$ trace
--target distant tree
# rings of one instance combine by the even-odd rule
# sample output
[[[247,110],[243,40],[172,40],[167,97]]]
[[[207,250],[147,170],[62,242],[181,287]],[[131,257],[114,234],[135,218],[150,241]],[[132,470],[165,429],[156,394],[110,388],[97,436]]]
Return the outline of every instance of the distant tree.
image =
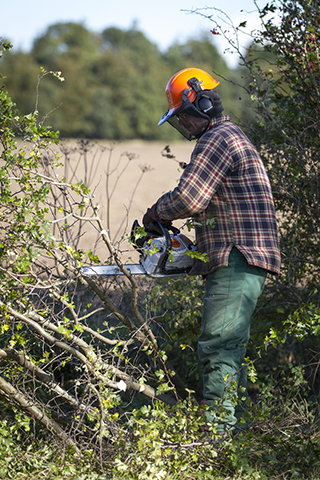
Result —
[[[60,130],[63,136],[74,137],[87,137],[93,136],[93,126],[86,120],[92,109],[93,82],[92,71],[92,65],[98,55],[101,44],[100,36],[88,31],[82,24],[70,23],[60,23],[50,26],[44,34],[36,39],[33,44],[32,53],[39,66],[43,66],[48,70],[62,71],[65,81],[63,85],[59,85],[52,79],[45,83],[39,106],[40,113],[43,115],[56,108],[50,119],[54,127]]]
[[[94,66],[96,75],[97,87],[95,94],[95,104],[98,105],[102,96],[103,103],[109,107],[110,116],[106,116],[100,128],[105,124],[104,137],[121,139],[126,138],[132,138],[155,139],[161,137],[161,132],[157,126],[160,114],[165,107],[164,87],[167,77],[160,53],[156,46],[149,41],[141,32],[134,30],[123,31],[115,28],[108,28],[102,32],[104,51]],[[93,117],[103,118],[103,112],[100,107],[92,112]]]
[[[36,61],[48,70],[57,70],[60,64],[61,58],[67,58],[71,61],[79,61],[82,63],[89,61],[98,54],[101,41],[100,36],[89,31],[81,24],[70,22],[65,23],[58,23],[48,27],[45,33],[36,38],[33,43],[32,53]]]
[[[6,72],[10,72],[10,80],[5,78],[4,78],[3,82],[7,80],[10,85],[10,91],[15,92],[15,102],[18,108],[20,108],[23,113],[28,113],[34,110],[35,106],[37,76],[40,72],[39,66],[31,53],[25,53],[20,50],[13,54],[8,53],[4,55],[4,63],[5,67],[0,68],[6,77]]]
[[[172,69],[177,70],[183,69],[187,66],[201,68],[211,71],[218,71],[222,74],[229,73],[230,71],[225,61],[218,51],[212,40],[212,35],[205,33],[198,39],[191,39],[184,43],[175,43],[170,47],[164,56],[165,59]]]

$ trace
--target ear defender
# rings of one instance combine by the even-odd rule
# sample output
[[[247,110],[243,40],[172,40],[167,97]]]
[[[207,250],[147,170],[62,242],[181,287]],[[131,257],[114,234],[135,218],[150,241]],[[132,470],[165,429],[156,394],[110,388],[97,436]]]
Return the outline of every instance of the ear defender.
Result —
[[[207,96],[205,95],[203,95],[199,97],[201,98],[197,98],[195,102],[196,105],[199,110],[204,113],[210,115],[210,112],[214,107],[212,100]]]
[[[203,113],[207,115],[209,111],[209,115],[210,117],[210,112],[213,108],[214,110],[214,105],[212,101],[209,96],[204,93],[201,87],[202,82],[197,79],[196,77],[191,77],[193,78],[189,79],[188,83],[192,89],[196,92],[197,96],[194,102],[196,107]]]

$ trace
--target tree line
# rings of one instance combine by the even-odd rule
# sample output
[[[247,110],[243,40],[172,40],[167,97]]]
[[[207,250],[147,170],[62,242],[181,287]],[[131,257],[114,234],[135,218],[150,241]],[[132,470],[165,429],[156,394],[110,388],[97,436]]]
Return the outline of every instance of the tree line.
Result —
[[[107,28],[100,33],[93,33],[80,24],[74,23],[59,23],[48,27],[43,35],[35,39],[29,53],[12,50],[4,54],[0,68],[6,88],[22,114],[27,114],[37,108],[40,119],[60,132],[62,138],[90,138],[114,140],[141,139],[149,140],[176,139],[179,134],[165,124],[161,129],[157,125],[161,115],[168,109],[164,92],[166,84],[173,74],[185,67],[198,67],[210,72],[220,83],[218,90],[223,100],[225,113],[232,115],[234,120],[247,119],[243,111],[243,104],[240,99],[239,88],[223,79],[234,81],[241,79],[241,69],[230,70],[224,59],[219,53],[213,42],[214,38],[210,32],[204,34],[198,39],[192,39],[183,44],[175,43],[166,52],[161,53],[155,44],[148,40],[142,32],[135,29],[123,30],[113,27]],[[40,68],[50,71],[59,71],[65,80],[62,84],[53,76],[49,76],[39,85],[39,101],[36,106],[36,88],[37,80],[41,74]]]

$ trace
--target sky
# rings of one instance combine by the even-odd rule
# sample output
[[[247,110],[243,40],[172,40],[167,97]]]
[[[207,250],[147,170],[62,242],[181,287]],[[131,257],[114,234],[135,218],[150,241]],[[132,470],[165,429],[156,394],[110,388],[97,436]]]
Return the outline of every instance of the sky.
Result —
[[[250,31],[258,26],[258,18],[253,0],[85,0],[54,0],[50,2],[42,0],[9,0],[1,7],[0,22],[0,38],[10,40],[16,50],[29,51],[35,38],[44,34],[48,26],[61,22],[72,22],[81,23],[89,30],[98,33],[109,27],[116,27],[126,30],[134,27],[138,30],[142,31],[149,40],[157,45],[160,50],[164,51],[176,41],[182,43],[192,38],[197,38],[201,32],[209,32],[214,26],[213,22],[201,15],[189,13],[198,8],[203,15],[211,15],[221,23],[219,19],[226,18],[221,13],[213,8],[219,9],[227,14],[236,26],[247,19]],[[222,53],[228,45],[215,35],[214,42]],[[236,55],[225,54],[225,60],[231,66],[235,66],[237,59]],[[242,36],[241,42],[245,47],[248,43],[248,39]],[[264,6],[266,1],[258,0],[259,7]]]

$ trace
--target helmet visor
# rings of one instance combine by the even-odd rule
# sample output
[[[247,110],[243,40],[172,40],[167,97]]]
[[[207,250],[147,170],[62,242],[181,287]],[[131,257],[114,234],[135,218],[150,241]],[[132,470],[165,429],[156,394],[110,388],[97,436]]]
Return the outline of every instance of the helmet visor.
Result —
[[[163,124],[176,114],[179,110],[180,112],[180,107],[176,108],[174,108],[169,110],[163,115],[158,123],[158,127],[159,126]]]
[[[182,134],[186,139],[190,141],[194,139],[195,139],[195,137],[191,135],[191,134],[186,128],[179,124],[179,121],[177,117],[175,115],[167,120],[170,125],[172,126]]]

